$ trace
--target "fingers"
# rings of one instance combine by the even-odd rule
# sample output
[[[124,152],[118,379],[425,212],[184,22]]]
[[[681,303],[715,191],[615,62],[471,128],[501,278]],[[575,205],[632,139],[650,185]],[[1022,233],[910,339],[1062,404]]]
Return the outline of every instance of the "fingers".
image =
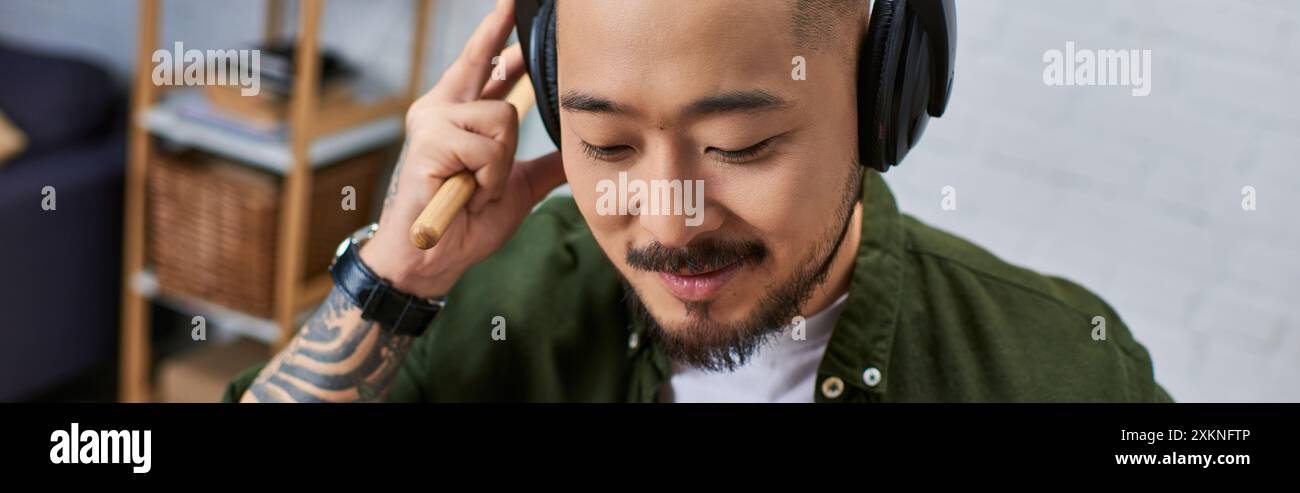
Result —
[[[519,43],[509,47],[501,54],[501,58],[497,65],[493,67],[494,74],[504,74],[504,79],[491,77],[478,99],[502,99],[521,78],[525,71],[522,51]]]
[[[514,26],[514,5],[512,0],[498,0],[496,7],[481,23],[470,38],[460,56],[447,71],[437,85],[430,91],[430,95],[439,100],[446,101],[470,101],[476,99],[482,91],[491,74],[493,57],[500,54],[510,33]]]
[[[553,190],[567,181],[564,171],[560,152],[557,151],[530,161],[516,163],[527,182],[530,193],[531,203],[535,204],[544,198]]]
[[[476,212],[489,202],[500,198],[504,193],[506,182],[513,164],[513,150],[500,142],[475,133],[464,131],[453,131],[444,136],[455,158],[474,174],[478,187],[467,205],[470,212]]]
[[[513,147],[517,141],[518,124],[518,111],[512,104],[496,100],[478,100],[449,106],[442,110],[447,118],[458,127],[473,132],[498,140]]]

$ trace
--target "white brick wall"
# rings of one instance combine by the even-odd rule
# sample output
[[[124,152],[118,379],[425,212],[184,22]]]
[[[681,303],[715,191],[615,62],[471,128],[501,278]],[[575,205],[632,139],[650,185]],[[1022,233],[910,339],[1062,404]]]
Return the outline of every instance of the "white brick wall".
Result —
[[[968,0],[959,3],[960,33],[957,80],[948,115],[930,124],[924,144],[888,175],[903,208],[928,222],[970,238],[1010,261],[1076,280],[1104,296],[1153,354],[1158,379],[1181,401],[1299,401],[1300,392],[1300,207],[1294,192],[1300,180],[1300,4],[1284,0],[1223,2],[1203,0]],[[1083,49],[1152,49],[1152,95],[1133,98],[1125,87],[1046,87],[1041,80],[1044,50],[1062,49],[1071,40]],[[958,188],[958,210],[942,212],[940,189],[947,184]],[[1258,211],[1241,211],[1242,186],[1257,188]]]
[[[977,242],[1009,261],[1078,281],[1107,298],[1153,355],[1159,380],[1181,401],[1300,401],[1300,197],[1300,96],[1300,4],[1292,0],[961,0],[958,80],[947,116],[930,124],[924,144],[888,176],[905,211]],[[129,72],[135,25],[134,0],[7,0],[0,3],[0,36],[61,47],[104,59],[124,79]],[[396,86],[404,80],[410,6],[406,1],[333,0],[325,12],[325,40]],[[1043,86],[1043,51],[1063,48],[1068,40],[1083,49],[1152,49],[1153,86],[1150,97],[1132,98],[1127,88]],[[163,40],[180,39],[197,48],[229,47],[259,36],[260,0],[222,2],[166,1],[167,26]],[[433,84],[492,2],[476,0],[440,0],[431,32],[426,84]],[[538,153],[550,146],[535,119],[526,124],[521,154]],[[1242,212],[1240,189],[1247,184],[1257,188],[1258,211]],[[948,184],[958,190],[958,210],[940,210],[940,189]]]

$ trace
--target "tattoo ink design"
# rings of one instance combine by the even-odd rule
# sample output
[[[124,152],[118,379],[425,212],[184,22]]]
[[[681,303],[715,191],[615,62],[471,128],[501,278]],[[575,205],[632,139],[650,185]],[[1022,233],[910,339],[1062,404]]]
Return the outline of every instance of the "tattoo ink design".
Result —
[[[261,372],[247,391],[257,402],[366,402],[383,400],[394,377],[413,341],[411,337],[390,334],[371,322],[360,319],[360,311],[339,289],[334,289],[286,348],[279,353]]]
[[[407,151],[408,144],[404,144],[390,178],[389,186],[384,201],[383,209],[388,210],[394,201],[398,190],[401,172]]]

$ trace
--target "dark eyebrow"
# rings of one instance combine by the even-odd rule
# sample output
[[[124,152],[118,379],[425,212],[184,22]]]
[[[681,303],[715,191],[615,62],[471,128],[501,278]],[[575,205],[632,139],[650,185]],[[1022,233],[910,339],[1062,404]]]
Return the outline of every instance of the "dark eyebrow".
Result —
[[[757,112],[778,109],[788,106],[786,101],[765,91],[759,90],[750,90],[748,91],[740,91],[726,92],[701,99],[691,104],[684,113],[688,115],[705,115],[730,112]]]
[[[684,112],[685,116],[697,116],[731,112],[756,112],[773,110],[787,107],[790,103],[763,90],[748,90],[725,92],[703,98],[690,104]],[[611,114],[635,115],[633,110],[613,101],[579,91],[569,91],[560,98],[561,107],[568,111]]]
[[[569,111],[596,113],[627,114],[632,113],[629,109],[612,101],[578,91],[569,91],[561,97],[560,102],[562,109]]]

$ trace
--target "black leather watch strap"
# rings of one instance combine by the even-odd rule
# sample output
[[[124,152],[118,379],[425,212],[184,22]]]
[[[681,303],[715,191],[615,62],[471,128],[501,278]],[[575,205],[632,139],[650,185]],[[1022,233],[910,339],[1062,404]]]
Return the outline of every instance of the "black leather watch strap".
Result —
[[[330,272],[336,286],[357,306],[362,309],[362,319],[374,322],[390,333],[415,337],[423,334],[443,307],[443,302],[422,299],[397,290],[386,280],[380,277],[364,264],[357,253],[358,243],[349,240],[346,247],[330,267]]]

